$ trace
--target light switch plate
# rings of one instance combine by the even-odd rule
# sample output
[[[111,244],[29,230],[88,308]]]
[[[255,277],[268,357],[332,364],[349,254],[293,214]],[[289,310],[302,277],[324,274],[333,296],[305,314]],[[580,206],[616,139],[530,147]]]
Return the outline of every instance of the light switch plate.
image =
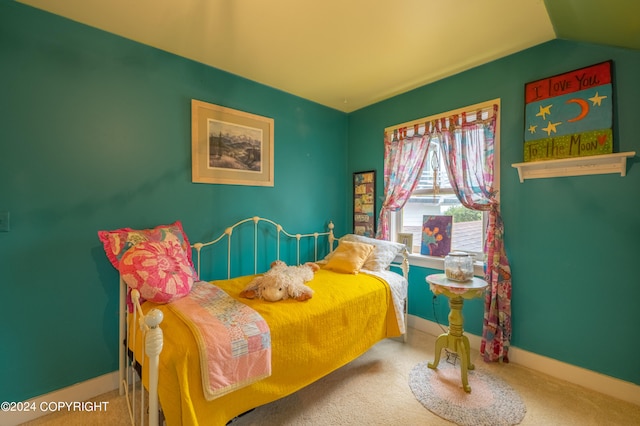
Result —
[[[10,223],[9,222],[9,212],[7,211],[0,211],[0,232],[9,232],[10,226],[9,228]]]

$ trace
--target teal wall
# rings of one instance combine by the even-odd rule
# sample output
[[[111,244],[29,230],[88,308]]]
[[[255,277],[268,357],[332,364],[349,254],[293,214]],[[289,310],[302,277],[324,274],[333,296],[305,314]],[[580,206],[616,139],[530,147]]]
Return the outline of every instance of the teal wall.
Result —
[[[616,151],[640,151],[640,121],[634,118],[639,90],[640,53],[557,40],[404,94],[348,115],[226,73],[6,0],[0,0],[0,209],[11,213],[11,231],[0,235],[0,400],[20,401],[116,370],[117,366],[117,274],[106,259],[95,232],[126,226],[140,228],[181,220],[191,241],[201,240],[238,219],[254,215],[276,218],[292,230],[333,219],[338,236],[350,229],[351,172],[378,169],[378,194],[382,195],[382,130],[388,126],[497,97],[502,98],[502,195],[507,247],[513,270],[513,346],[639,384],[636,353],[640,350],[635,327],[640,321],[640,311],[634,307],[640,295],[635,262],[638,258],[640,165],[633,159],[627,177],[608,175],[528,181],[520,185],[511,163],[522,161],[523,83],[613,58],[617,86]],[[190,99],[196,99],[275,118],[275,186],[271,188],[191,184],[190,131]],[[431,295],[423,278],[434,270],[413,267],[410,281],[411,313],[434,321]],[[476,299],[465,304],[466,329],[480,335],[483,303]],[[447,302],[438,297],[435,308],[438,319],[446,324]]]
[[[20,401],[117,370],[117,342],[118,276],[102,250],[96,231],[124,227],[144,228],[180,220],[192,242],[211,237],[233,222],[255,215],[276,219],[292,232],[318,231],[331,218],[339,234],[347,231],[346,192],[352,178],[347,173],[347,115],[253,82],[11,1],[1,0],[0,5],[0,210],[10,211],[11,231],[0,235],[0,401]],[[191,98],[274,118],[275,122],[275,187],[262,187],[191,184]]]
[[[355,112],[349,115],[349,171],[378,169],[377,192],[382,195],[383,144],[382,135],[385,127],[496,98],[501,98],[501,197],[507,250],[513,273],[513,327],[512,346],[634,383],[640,384],[638,324],[640,324],[638,262],[640,258],[640,127],[638,101],[640,94],[640,52],[555,40],[442,80]],[[615,97],[614,152],[635,151],[639,154],[628,163],[628,176],[604,175],[531,180],[520,183],[512,163],[523,162],[524,83],[604,61],[614,60]],[[433,320],[432,296],[423,278],[433,270],[412,267],[410,282],[410,313]],[[465,304],[465,329],[481,336],[483,306],[477,301]],[[446,323],[446,301],[439,298],[436,310],[440,322]]]

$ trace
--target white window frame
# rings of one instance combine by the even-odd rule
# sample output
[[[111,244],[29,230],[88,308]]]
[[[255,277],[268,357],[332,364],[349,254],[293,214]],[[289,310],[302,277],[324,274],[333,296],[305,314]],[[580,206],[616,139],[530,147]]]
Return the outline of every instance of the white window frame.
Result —
[[[395,130],[403,128],[413,129],[415,125],[423,125],[427,122],[438,120],[444,117],[450,117],[454,115],[459,115],[464,112],[475,115],[478,110],[486,110],[491,109],[494,105],[498,105],[494,143],[494,187],[497,192],[498,201],[500,194],[500,118],[501,114],[500,99],[495,99],[437,114],[386,128],[384,133],[391,133]],[[416,266],[440,270],[444,270],[444,259],[439,257],[424,255],[417,253],[410,253],[409,260],[411,265]],[[402,229],[402,209],[397,212],[390,214],[390,221],[389,226],[391,239],[396,240],[399,230]],[[474,264],[474,274],[482,276],[484,273],[484,260],[477,260]],[[483,214],[483,242],[487,223],[488,215],[486,211]],[[440,192],[443,194],[452,193],[443,188]]]

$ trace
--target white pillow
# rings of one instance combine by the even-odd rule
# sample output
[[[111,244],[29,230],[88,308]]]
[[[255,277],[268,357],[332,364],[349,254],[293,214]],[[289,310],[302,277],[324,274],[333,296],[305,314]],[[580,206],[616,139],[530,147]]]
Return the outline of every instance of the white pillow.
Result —
[[[365,262],[361,269],[376,271],[386,270],[397,255],[401,253],[405,247],[405,245],[400,243],[383,240],[352,234],[347,234],[339,239],[339,241],[347,241],[363,243],[373,245],[374,249],[365,261]]]

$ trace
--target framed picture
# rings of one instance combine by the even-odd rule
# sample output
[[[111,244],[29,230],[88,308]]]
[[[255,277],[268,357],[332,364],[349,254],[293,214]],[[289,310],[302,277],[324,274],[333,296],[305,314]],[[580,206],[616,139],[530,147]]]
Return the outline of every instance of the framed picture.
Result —
[[[375,238],[375,224],[376,220],[375,215],[376,208],[375,201],[375,171],[366,171],[353,173],[354,197],[353,233],[359,235]]]
[[[192,99],[192,181],[199,183],[224,184],[259,186],[274,186],[274,119],[248,113]]]
[[[613,97],[612,60],[525,84],[525,103],[524,162],[551,160],[566,158],[608,154],[613,153]]]
[[[442,215],[424,215],[423,218],[421,247],[421,254],[430,256],[445,257],[451,250],[451,246],[452,226],[453,220],[452,216]]]
[[[413,243],[413,234],[411,233],[398,233],[397,236],[397,242],[404,244],[406,248],[408,253],[412,253]]]

